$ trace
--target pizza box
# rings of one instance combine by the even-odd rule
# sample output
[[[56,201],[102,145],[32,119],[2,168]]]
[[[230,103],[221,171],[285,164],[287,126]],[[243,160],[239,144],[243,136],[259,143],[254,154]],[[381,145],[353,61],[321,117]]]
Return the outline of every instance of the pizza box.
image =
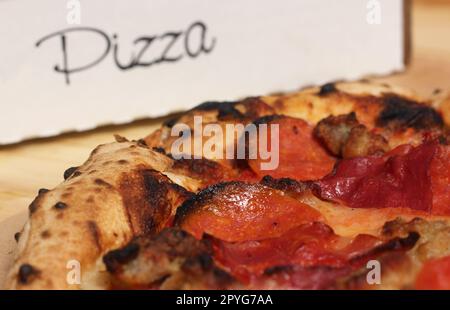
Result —
[[[294,90],[306,85],[323,83],[331,80],[354,79],[369,75],[382,75],[403,70],[408,57],[409,20],[408,1],[396,0],[287,0],[282,2],[271,0],[233,0],[223,1],[197,0],[92,0],[88,1],[70,0],[13,0],[0,2],[0,34],[3,44],[0,54],[0,101],[2,105],[0,116],[0,144],[9,144],[32,138],[53,136],[66,132],[87,130],[104,125],[127,123],[139,119],[152,118],[187,109],[201,102],[213,100],[233,100],[247,96]]]

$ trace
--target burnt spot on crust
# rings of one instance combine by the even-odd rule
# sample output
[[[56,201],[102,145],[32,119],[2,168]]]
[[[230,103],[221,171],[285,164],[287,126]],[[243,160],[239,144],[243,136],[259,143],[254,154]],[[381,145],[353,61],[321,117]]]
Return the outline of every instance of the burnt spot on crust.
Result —
[[[66,209],[69,206],[66,203],[62,202],[57,202],[54,206],[55,209],[60,210]]]
[[[140,248],[138,243],[134,242],[131,242],[123,248],[111,251],[103,257],[103,261],[107,269],[111,274],[119,270],[120,265],[125,264],[137,257]]]
[[[38,195],[28,207],[30,215],[34,214],[37,210],[39,208],[42,195]]]
[[[43,230],[45,231],[41,232],[41,236],[43,239],[47,239],[51,237],[51,234],[49,230]]]
[[[111,189],[114,187],[109,183],[99,178],[98,178],[94,180],[94,183],[99,186],[105,187]]]
[[[338,91],[334,83],[327,83],[322,86],[321,87],[318,94],[320,96],[325,96]]]
[[[280,119],[284,117],[283,115],[275,114],[271,114],[273,115],[268,115],[261,117],[260,117],[253,121],[253,124],[257,126],[261,125],[262,124],[268,124],[272,122]]]
[[[65,169],[64,176],[64,180],[67,180],[68,179],[77,171],[78,167],[71,167],[66,170]]]
[[[219,163],[205,158],[197,159],[185,159],[174,159],[172,169],[178,173],[191,176],[192,177],[202,181],[203,184],[212,184],[217,182],[217,180],[222,180],[227,178],[232,171],[224,167]]]
[[[87,224],[88,230],[98,250],[101,251],[102,249],[101,242],[100,237],[101,239],[100,231],[97,225],[94,221],[87,221]]]
[[[376,121],[377,126],[382,127],[393,127],[394,129],[398,129],[410,127],[416,129],[429,129],[438,127],[439,128],[443,127],[444,122],[440,114],[431,107],[393,94],[384,95],[383,102],[383,108]]]
[[[118,160],[117,163],[120,165],[125,165],[129,163],[127,160],[121,159],[122,160]]]
[[[146,169],[139,169],[125,174],[121,178],[118,189],[123,199],[124,205],[133,231],[135,235],[146,234],[152,234],[158,232],[165,226],[178,205],[192,194],[182,187],[175,184],[166,176],[154,170]]]
[[[16,242],[19,242],[21,234],[21,232],[17,232],[14,234],[14,238]]]
[[[171,128],[175,126],[175,125],[178,121],[179,120],[179,116],[175,117],[174,117],[167,120],[163,122],[163,126]]]
[[[230,119],[240,119],[244,118],[244,114],[235,108],[236,102],[205,102],[194,108],[194,111],[206,111],[217,110],[218,112],[218,118],[219,120]]]
[[[250,97],[240,101],[233,102],[227,101],[213,101],[205,102],[197,106],[183,114],[170,119],[164,122],[164,126],[171,128],[179,121],[182,116],[191,114],[200,111],[210,112],[211,111],[217,111],[217,119],[221,121],[250,120],[266,115],[272,114],[276,111],[272,107],[267,104],[258,97]]]
[[[221,110],[226,111],[230,109],[230,107],[234,106],[237,102],[227,101],[208,101],[200,104],[193,108],[192,110],[202,111]]]
[[[116,142],[121,143],[129,142],[130,141],[126,138],[120,135],[116,134],[115,133],[114,137],[116,141]]]
[[[153,147],[152,150],[156,152],[161,154],[166,155],[166,152],[164,148],[160,147]]]
[[[40,188],[42,189],[39,189],[38,193],[39,195],[43,195],[47,193],[48,191],[49,193],[49,190],[45,188]]]
[[[18,280],[20,284],[28,284],[32,281],[33,281],[36,276],[39,275],[40,271],[36,269],[36,268],[29,264],[22,264],[19,269],[18,276]]]
[[[145,140],[146,139],[140,139],[136,141],[137,145],[144,148],[148,148],[148,146]]]

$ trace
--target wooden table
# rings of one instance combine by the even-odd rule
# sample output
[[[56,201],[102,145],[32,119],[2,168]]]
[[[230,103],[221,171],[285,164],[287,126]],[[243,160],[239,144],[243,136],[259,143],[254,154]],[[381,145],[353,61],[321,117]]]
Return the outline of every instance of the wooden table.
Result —
[[[51,188],[61,182],[63,171],[68,167],[80,165],[88,156],[91,150],[99,144],[113,141],[112,135],[117,133],[130,139],[136,139],[144,136],[151,132],[160,125],[162,119],[157,119],[138,122],[124,126],[111,126],[83,133],[66,134],[60,137],[30,141],[16,145],[5,147],[0,147],[0,278],[0,287],[10,263],[12,254],[15,244],[13,237],[14,232],[19,231],[27,217],[27,208],[29,204],[36,195],[39,188]],[[450,90],[450,1],[436,0],[432,1],[416,0],[413,6],[413,52],[410,66],[406,72],[396,74],[386,77],[373,79],[378,81],[393,83],[412,88],[424,96],[429,96],[435,89]]]

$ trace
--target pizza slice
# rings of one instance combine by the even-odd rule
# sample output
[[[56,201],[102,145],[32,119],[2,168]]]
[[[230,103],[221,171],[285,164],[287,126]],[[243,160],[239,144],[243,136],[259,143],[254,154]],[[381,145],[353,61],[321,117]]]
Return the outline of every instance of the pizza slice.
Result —
[[[160,129],[139,141],[131,141],[118,137],[115,143],[99,146],[82,166],[65,171],[65,181],[53,190],[42,190],[30,206],[30,217],[18,239],[18,253],[8,277],[7,287],[14,289],[84,289],[88,288],[167,289],[356,289],[449,288],[450,226],[450,163],[447,101],[426,102],[407,91],[386,85],[364,82],[338,83],[309,88],[296,93],[244,99],[238,102],[207,102],[165,123]],[[213,151],[209,142],[195,132],[199,116],[212,131],[225,131],[231,125],[238,129],[231,137],[216,137]],[[263,169],[268,157],[251,151],[255,143],[262,143],[270,150],[277,144],[277,166],[273,169]],[[68,281],[68,263],[76,261],[81,268],[81,282]],[[381,265],[381,283],[372,286],[368,279],[371,264]],[[173,152],[176,143],[187,146],[181,155]],[[271,140],[276,129],[279,139]],[[253,125],[254,132],[245,131]]]

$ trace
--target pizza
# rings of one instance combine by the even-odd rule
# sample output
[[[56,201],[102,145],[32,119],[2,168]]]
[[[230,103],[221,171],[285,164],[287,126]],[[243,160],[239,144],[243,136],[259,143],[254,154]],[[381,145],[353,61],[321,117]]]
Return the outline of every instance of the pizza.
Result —
[[[64,181],[52,190],[42,189],[29,207],[29,219],[21,232],[17,234],[17,254],[8,276],[6,286],[11,289],[350,289],[450,289],[450,148],[449,144],[450,102],[444,99],[425,100],[405,89],[362,81],[356,82],[330,83],[292,93],[247,98],[236,102],[206,102],[165,122],[161,128],[136,142],[117,136],[116,142],[98,146],[82,166],[68,169],[64,174]],[[243,129],[224,136],[216,135],[215,144],[203,136],[226,131],[230,127]],[[70,281],[71,261],[79,264],[80,281]],[[268,155],[276,157],[276,164],[267,170]],[[254,145],[264,145],[267,152],[252,152]],[[184,146],[180,154],[173,153],[175,144]],[[204,131],[196,133],[199,117]]]

